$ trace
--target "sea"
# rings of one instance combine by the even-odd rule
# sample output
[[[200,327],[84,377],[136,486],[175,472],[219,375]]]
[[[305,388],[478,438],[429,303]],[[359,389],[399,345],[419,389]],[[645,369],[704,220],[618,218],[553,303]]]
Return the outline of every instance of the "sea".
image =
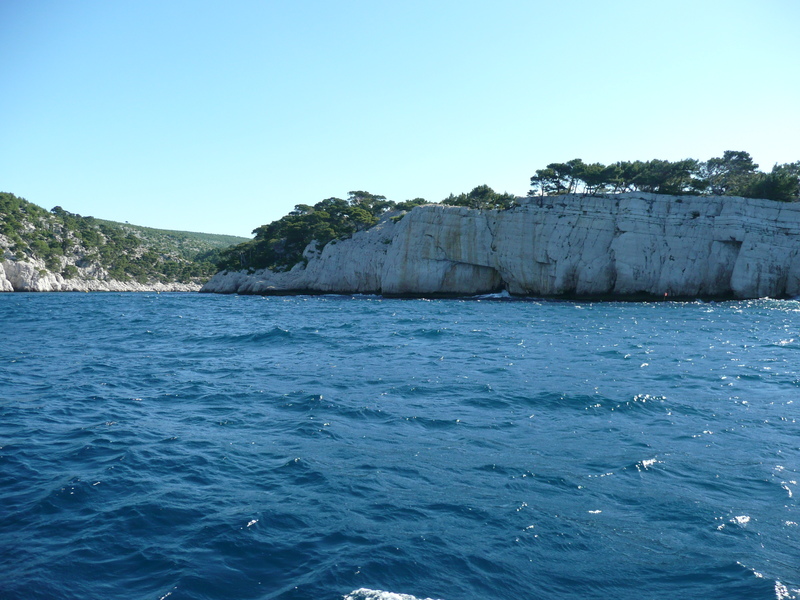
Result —
[[[731,599],[791,600],[800,597],[800,302],[770,300],[718,302],[569,302],[488,297],[440,300],[347,296],[272,297],[175,293],[7,293],[0,297],[0,599],[226,600]]]

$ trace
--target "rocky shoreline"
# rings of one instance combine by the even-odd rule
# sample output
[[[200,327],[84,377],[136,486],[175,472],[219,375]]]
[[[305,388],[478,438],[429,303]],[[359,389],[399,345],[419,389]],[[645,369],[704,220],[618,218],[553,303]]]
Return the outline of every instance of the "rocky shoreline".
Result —
[[[201,287],[200,283],[156,282],[139,283],[134,281],[120,281],[107,278],[104,273],[99,273],[97,278],[78,277],[66,279],[60,274],[46,270],[42,261],[29,262],[7,259],[0,261],[0,292],[123,292],[197,292]]]
[[[519,207],[501,211],[437,205],[419,206],[400,218],[386,215],[379,224],[348,239],[331,242],[319,251],[312,242],[304,253],[305,260],[289,271],[220,272],[201,288],[200,292],[252,294],[360,293],[393,296],[465,296],[505,291],[514,296],[553,297],[596,299],[797,297],[800,293],[800,204],[736,197],[673,196],[635,192],[616,195],[594,196],[572,195],[519,199]]]

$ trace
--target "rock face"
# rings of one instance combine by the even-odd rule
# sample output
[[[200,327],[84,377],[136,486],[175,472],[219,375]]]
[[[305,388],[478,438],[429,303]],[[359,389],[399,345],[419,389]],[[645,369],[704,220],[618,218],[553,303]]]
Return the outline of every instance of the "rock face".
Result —
[[[42,261],[27,262],[7,258],[0,261],[0,292],[12,292],[16,291],[33,292],[56,291],[77,291],[81,292],[94,291],[199,291],[200,284],[164,283],[157,282],[142,284],[135,282],[123,282],[107,278],[104,273],[96,273],[96,277],[65,279],[62,275],[50,272],[46,270]]]
[[[792,297],[800,295],[800,204],[733,197],[672,196],[638,193],[605,196],[566,196],[519,199],[520,206],[504,211],[484,211],[438,205],[417,207],[396,223],[387,218],[378,225],[347,240],[328,243],[321,252],[306,248],[307,263],[282,274],[269,271],[217,273],[200,291],[207,292],[265,294],[298,293],[372,293],[400,296],[485,294],[506,289],[512,295],[587,298],[684,297],[729,298]]]

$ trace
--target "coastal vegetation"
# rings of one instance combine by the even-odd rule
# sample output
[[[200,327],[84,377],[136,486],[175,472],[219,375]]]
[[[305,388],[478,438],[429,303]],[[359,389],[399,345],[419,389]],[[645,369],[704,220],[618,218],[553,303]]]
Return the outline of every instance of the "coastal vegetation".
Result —
[[[620,161],[610,165],[587,163],[577,158],[564,163],[551,163],[531,177],[529,196],[552,196],[577,193],[590,195],[611,194],[635,191],[677,195],[742,196],[787,202],[800,200],[800,162],[775,165],[769,173],[761,172],[749,153],[742,151],[725,151],[722,156],[703,161],[692,159],[679,160]],[[303,252],[310,243],[315,242],[318,250],[333,240],[349,238],[353,233],[374,226],[385,212],[394,210],[393,220],[399,220],[406,211],[428,202],[421,197],[399,203],[365,191],[350,191],[347,199],[331,197],[312,205],[298,204],[287,216],[255,229],[253,239],[220,251],[217,267],[221,270],[235,270],[268,268],[278,272],[285,271],[304,261]],[[448,195],[440,204],[484,210],[507,210],[517,205],[517,197],[509,193],[498,193],[487,185],[480,185],[465,193]]]
[[[475,188],[467,194],[463,193],[457,196],[451,195],[441,201],[441,204],[459,206],[464,206],[470,208],[486,210],[506,210],[516,205],[516,196],[512,194],[506,193],[501,194],[496,192],[487,185],[482,185]]]
[[[68,278],[99,273],[119,281],[156,282],[198,282],[221,270],[252,270],[266,268],[282,273],[305,261],[303,253],[313,241],[317,249],[376,225],[387,212],[396,221],[416,206],[430,203],[421,197],[395,203],[384,196],[361,190],[349,192],[346,199],[330,197],[313,204],[297,204],[288,215],[253,230],[254,239],[147,228],[81,216],[57,206],[48,211],[10,193],[0,193],[0,249],[8,260],[41,260],[46,269]],[[663,194],[707,196],[742,196],[788,202],[800,200],[800,162],[776,164],[770,172],[762,172],[747,151],[725,151],[722,156],[702,161],[694,159],[677,160],[619,161],[612,164],[588,163],[578,158],[562,163],[551,163],[531,176],[529,196],[555,196],[569,194],[601,195],[635,191]],[[439,203],[482,210],[507,210],[517,206],[519,199],[511,193],[497,193],[485,183],[459,195],[451,194]]]
[[[216,265],[221,249],[243,240],[239,237],[154,229],[102,220],[69,212],[58,205],[49,211],[11,193],[0,192],[0,253],[8,259],[23,261],[42,261],[46,269],[67,278],[79,277],[84,273],[96,274],[104,271],[108,278],[120,281],[153,282],[188,282],[205,280],[216,272]]]
[[[221,270],[252,269],[268,268],[278,271],[288,270],[303,259],[303,251],[314,240],[320,249],[330,241],[349,237],[354,233],[375,225],[382,214],[390,210],[409,210],[418,205],[426,203],[424,199],[418,198],[398,203],[365,191],[350,191],[347,200],[334,197],[328,198],[313,205],[299,204],[287,215],[271,223],[258,227],[253,231],[254,239],[221,251],[218,266]]]
[[[598,194],[637,191],[676,195],[689,194],[695,195],[738,196],[788,202],[800,200],[800,162],[775,165],[769,173],[760,172],[749,153],[742,151],[725,151],[722,157],[712,158],[704,162],[694,159],[686,159],[678,161],[659,160],[639,161],[620,161],[607,166],[601,163],[585,163],[578,158],[562,163],[550,163],[545,168],[537,170],[531,178],[531,189],[528,196],[579,193],[594,195]]]
[[[220,251],[219,270],[257,269],[268,268],[278,272],[286,271],[304,260],[303,252],[310,243],[315,242],[318,250],[333,240],[349,238],[355,232],[366,229],[378,223],[381,215],[390,211],[397,213],[393,218],[398,219],[406,212],[417,206],[430,203],[421,197],[399,202],[387,200],[385,196],[372,194],[365,191],[349,191],[347,199],[331,197],[313,205],[299,204],[287,215],[278,220],[254,229],[254,239]],[[508,209],[515,205],[516,198],[513,194],[497,193],[486,185],[480,185],[469,192],[456,195],[450,194],[441,204],[481,209]]]

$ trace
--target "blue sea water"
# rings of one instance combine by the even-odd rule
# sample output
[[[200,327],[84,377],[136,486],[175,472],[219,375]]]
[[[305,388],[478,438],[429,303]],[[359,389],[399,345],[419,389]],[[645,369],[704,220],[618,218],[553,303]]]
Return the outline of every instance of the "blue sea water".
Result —
[[[259,297],[186,294],[0,294],[0,599],[311,599],[350,600],[602,598],[626,599],[790,599],[800,596],[800,427],[800,302],[767,300],[717,303],[582,303],[527,301],[391,300],[374,297]]]

